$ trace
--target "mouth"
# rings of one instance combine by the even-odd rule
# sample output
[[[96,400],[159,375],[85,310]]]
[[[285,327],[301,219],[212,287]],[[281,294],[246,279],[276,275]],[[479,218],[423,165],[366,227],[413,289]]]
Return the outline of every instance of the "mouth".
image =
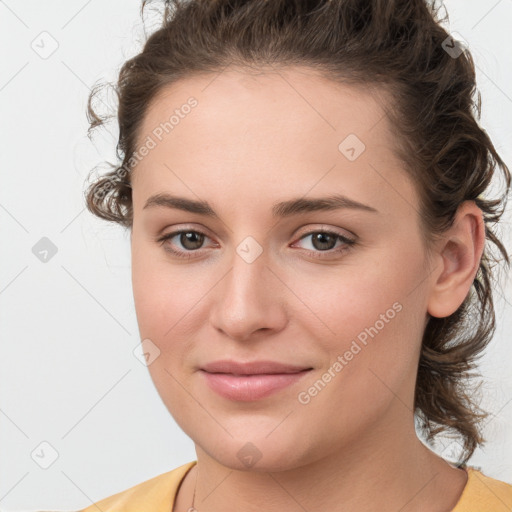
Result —
[[[244,362],[226,361],[217,361],[203,366],[200,370],[210,388],[221,396],[230,400],[247,402],[262,399],[283,389],[299,381],[313,369],[310,367],[298,366],[269,361]]]
[[[201,369],[209,373],[220,373],[236,375],[250,375],[273,374],[281,374],[296,373],[313,368],[306,366],[293,365],[267,360],[256,361],[250,362],[240,362],[228,360],[222,360],[209,363],[202,366]]]

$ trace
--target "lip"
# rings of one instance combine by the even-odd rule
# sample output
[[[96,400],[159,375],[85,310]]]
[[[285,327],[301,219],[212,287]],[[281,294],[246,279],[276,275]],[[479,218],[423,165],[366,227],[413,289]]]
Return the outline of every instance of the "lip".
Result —
[[[264,398],[295,383],[304,377],[313,368],[268,361],[240,362],[223,360],[206,364],[200,370],[210,388],[220,395],[231,400],[240,401],[252,401]]]
[[[247,362],[240,362],[229,360],[219,360],[201,366],[201,369],[209,373],[221,373],[237,375],[275,374],[296,373],[304,370],[311,369],[311,367],[293,365],[266,360]]]

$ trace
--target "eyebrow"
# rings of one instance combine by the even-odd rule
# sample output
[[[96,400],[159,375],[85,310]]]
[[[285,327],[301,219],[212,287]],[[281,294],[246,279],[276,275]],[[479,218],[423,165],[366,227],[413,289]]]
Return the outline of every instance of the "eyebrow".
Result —
[[[296,198],[289,200],[275,203],[272,208],[272,214],[274,218],[279,217],[283,218],[315,211],[327,211],[341,209],[353,209],[377,213],[379,211],[368,205],[359,202],[339,194],[335,194],[326,197],[310,198]],[[162,207],[180,210],[205,216],[211,218],[220,219],[218,215],[207,201],[194,200],[183,197],[175,196],[165,193],[161,193],[150,196],[142,209],[158,207]]]

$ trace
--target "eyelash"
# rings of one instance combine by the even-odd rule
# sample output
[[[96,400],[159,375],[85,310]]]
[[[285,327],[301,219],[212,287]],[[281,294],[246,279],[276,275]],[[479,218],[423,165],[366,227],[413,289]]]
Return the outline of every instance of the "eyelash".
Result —
[[[314,230],[316,231],[311,231],[301,236],[299,240],[301,240],[311,235],[321,233],[331,235],[340,239],[345,245],[336,249],[331,249],[324,251],[316,251],[306,250],[315,258],[324,258],[323,254],[339,254],[348,251],[356,244],[355,240],[346,237],[335,231],[327,230]],[[193,233],[205,236],[205,237],[210,238],[206,234],[199,230],[185,229],[175,231],[162,236],[156,240],[160,245],[164,245],[167,240],[174,238],[174,237],[183,233]],[[178,251],[167,246],[163,249],[180,258],[189,259],[195,257],[192,255],[200,250]]]

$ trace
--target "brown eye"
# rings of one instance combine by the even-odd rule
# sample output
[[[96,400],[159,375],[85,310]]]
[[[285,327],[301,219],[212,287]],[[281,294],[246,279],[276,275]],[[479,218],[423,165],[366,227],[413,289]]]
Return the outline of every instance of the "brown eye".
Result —
[[[200,248],[204,240],[204,234],[193,231],[184,231],[179,234],[179,241],[182,245],[182,246],[188,250],[196,250]]]
[[[163,245],[165,250],[176,256],[186,258],[193,257],[193,253],[198,251],[203,245],[205,238],[208,238],[206,234],[196,230],[184,229],[176,231],[164,235],[156,241]],[[172,242],[172,241],[175,237],[178,241]]]
[[[337,232],[325,230],[318,230],[316,231],[312,231],[304,235],[300,239],[301,241],[311,236],[311,244],[312,249],[306,249],[311,253],[313,257],[317,258],[328,257],[328,255],[337,254],[347,251],[357,242]],[[341,246],[339,246],[335,249],[337,241],[341,241]],[[327,253],[325,256],[321,253]]]

